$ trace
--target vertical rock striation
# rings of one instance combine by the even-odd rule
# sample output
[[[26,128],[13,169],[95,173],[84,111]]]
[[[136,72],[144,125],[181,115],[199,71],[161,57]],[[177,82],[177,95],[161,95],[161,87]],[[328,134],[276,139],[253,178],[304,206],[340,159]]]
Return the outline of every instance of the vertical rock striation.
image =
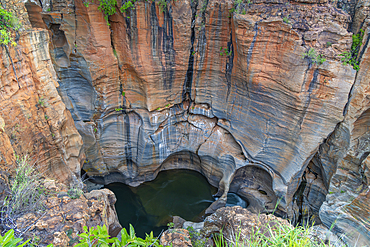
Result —
[[[82,142],[81,137],[75,128],[73,120],[66,108],[56,89],[58,85],[50,58],[48,48],[49,38],[46,30],[32,30],[23,33],[20,38],[16,47],[9,49],[9,54],[6,49],[2,48],[1,64],[0,101],[1,116],[4,126],[1,131],[6,133],[10,140],[10,144],[4,139],[4,143],[1,147],[2,160],[10,166],[15,159],[10,155],[12,148],[19,157],[27,155],[38,164],[40,172],[44,172],[49,176],[56,178],[62,182],[70,182],[80,176],[80,162],[83,157],[81,152]]]
[[[137,1],[133,7],[120,14],[121,1],[117,7],[117,12],[108,18],[108,25],[96,2],[86,7],[81,0],[52,2],[50,11],[44,8],[51,2],[46,1],[42,8],[33,3],[27,3],[28,14],[33,27],[47,29],[51,38],[49,49],[56,75],[59,95],[68,109],[83,140],[83,148],[87,158],[83,169],[99,183],[123,182],[134,186],[154,178],[160,170],[186,168],[202,172],[219,190],[220,200],[210,207],[210,212],[225,204],[227,191],[235,192],[250,202],[250,209],[254,211],[272,211],[279,200],[278,213],[297,221],[310,218],[329,227],[336,219],[326,213],[340,205],[349,222],[334,229],[338,234],[348,226],[355,228],[361,223],[352,219],[366,217],[364,212],[354,208],[366,203],[368,164],[368,81],[368,1],[349,2],[336,8],[326,0],[272,1],[258,0],[251,3],[226,0],[188,0],[166,1],[167,5],[159,7],[158,2]],[[339,54],[350,50],[352,42],[350,31],[356,33],[361,29],[366,30],[363,44],[359,54],[360,68],[359,72],[341,62]],[[56,150],[63,150],[74,145],[72,159],[78,161],[79,134],[59,134],[67,137],[68,144],[58,144]],[[53,131],[71,122],[68,113],[64,110],[60,121],[51,123],[54,117],[48,118]],[[52,156],[67,160],[64,164],[76,173],[77,165],[63,156]],[[16,125],[3,117],[11,137],[11,128]],[[342,191],[351,191],[351,197],[341,198]],[[9,90],[18,91],[14,82]],[[54,150],[47,145],[41,150]],[[45,98],[56,93],[53,89]],[[39,106],[38,110],[49,110]]]

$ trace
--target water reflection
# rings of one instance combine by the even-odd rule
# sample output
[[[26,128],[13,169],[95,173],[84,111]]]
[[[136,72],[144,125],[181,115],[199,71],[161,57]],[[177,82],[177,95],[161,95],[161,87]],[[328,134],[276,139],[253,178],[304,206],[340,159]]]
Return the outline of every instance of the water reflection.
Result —
[[[138,236],[144,237],[146,233],[153,231],[156,236],[161,232],[161,230],[167,228],[167,223],[171,221],[172,216],[177,215],[187,220],[194,221],[201,221],[205,209],[214,201],[212,194],[216,193],[217,189],[211,186],[206,179],[198,172],[187,170],[172,170],[160,172],[155,180],[144,183],[137,187],[130,187],[121,183],[115,183],[105,186],[107,188],[113,191],[117,197],[116,208],[119,220],[122,226],[127,228],[130,223],[134,226]]]

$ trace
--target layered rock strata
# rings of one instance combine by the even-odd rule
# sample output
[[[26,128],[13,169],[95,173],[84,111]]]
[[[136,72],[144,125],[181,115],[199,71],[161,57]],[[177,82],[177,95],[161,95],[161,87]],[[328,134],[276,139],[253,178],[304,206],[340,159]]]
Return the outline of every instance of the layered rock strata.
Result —
[[[51,63],[48,46],[49,42],[48,32],[44,30],[29,30],[21,33],[16,47],[8,47],[2,46],[2,51],[0,67],[1,72],[0,91],[0,103],[2,128],[1,132],[6,134],[9,140],[1,139],[3,144],[0,148],[1,158],[9,167],[14,161],[13,150],[20,157],[28,155],[37,164],[39,171],[62,182],[70,182],[77,179],[80,175],[80,163],[83,157],[81,152],[82,142],[81,136],[77,131],[70,113],[66,108],[56,89],[58,85],[55,72]]]
[[[108,18],[108,25],[97,3],[83,4],[82,0],[70,1],[42,1],[42,7],[30,0],[26,5],[32,27],[41,29],[27,31],[21,37],[18,46],[9,50],[9,54],[3,49],[1,68],[1,113],[12,148],[19,154],[31,153],[45,172],[67,182],[79,176],[80,162],[86,154],[84,168],[90,176],[100,183],[123,182],[134,186],[151,179],[161,170],[183,168],[196,170],[205,175],[212,184],[218,187],[221,198],[208,212],[214,211],[225,203],[228,191],[235,192],[250,202],[250,209],[254,211],[273,211],[276,203],[280,202],[277,212],[298,221],[306,217],[329,226],[336,220],[324,214],[340,204],[344,206],[342,211],[351,222],[333,229],[339,233],[348,226],[357,229],[356,217],[366,217],[366,211],[354,210],[359,205],[366,205],[368,138],[367,128],[368,94],[368,1],[358,1],[354,8],[352,1],[341,10],[334,7],[327,1],[257,1],[236,3],[230,0],[168,1],[166,6],[161,7],[155,2],[139,1],[124,13],[118,12]],[[361,69],[357,72],[348,65],[343,65],[338,55],[350,49],[352,42],[350,30],[357,33],[361,27],[366,32],[359,58]],[[351,196],[334,201],[342,191],[351,191]],[[321,64],[318,54],[322,54],[327,60]],[[362,233],[366,233],[367,225],[362,221]],[[308,51],[315,48],[315,54]],[[1,149],[2,160],[5,152]]]
[[[29,212],[15,220],[18,230],[24,231],[24,235],[25,239],[30,239],[38,246],[45,246],[51,243],[55,246],[65,247],[66,246],[72,246],[80,241],[77,235],[83,232],[83,226],[94,227],[98,225],[105,225],[109,231],[110,235],[115,236],[119,233],[122,228],[119,223],[114,205],[116,201],[115,195],[109,189],[96,190],[86,193],[75,198],[69,195],[68,187],[63,184],[56,183],[54,180],[46,179],[41,182],[48,193],[42,199],[42,204],[46,209],[36,212]],[[33,236],[37,236],[38,240]]]
[[[71,4],[56,4],[50,13],[30,3],[28,7],[31,22],[35,27],[48,28],[51,38],[50,51],[60,87],[59,92],[71,114],[83,139],[87,162],[83,167],[97,182],[106,183],[118,181],[133,185],[153,179],[160,170],[180,168],[194,169],[204,174],[212,184],[220,188],[219,195],[223,195],[211,211],[223,204],[230,189],[252,202],[251,209],[257,211],[272,211],[279,197],[281,213],[298,219],[297,192],[306,168],[322,143],[343,119],[343,112],[357,72],[340,62],[338,55],[351,47],[350,18],[348,14],[333,7],[325,1],[318,3],[274,3],[258,1],[253,4],[211,0],[207,1],[170,1],[164,9],[154,2],[137,1],[134,8],[109,16],[109,27],[95,2],[86,7],[81,0]],[[327,189],[321,185],[330,183],[327,176],[312,190],[324,200]],[[328,59],[322,64],[314,62],[319,53]],[[311,47],[315,49],[316,57],[304,57]],[[308,199],[316,202],[317,195]]]

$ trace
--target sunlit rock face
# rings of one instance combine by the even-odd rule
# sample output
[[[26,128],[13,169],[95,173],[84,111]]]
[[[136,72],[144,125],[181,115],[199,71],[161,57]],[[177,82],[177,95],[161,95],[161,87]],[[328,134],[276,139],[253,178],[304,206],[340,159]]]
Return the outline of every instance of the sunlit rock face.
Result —
[[[2,47],[2,52],[0,56],[0,73],[1,77],[0,88],[0,164],[6,166],[7,174],[14,172],[15,158],[14,153],[19,158],[29,158],[29,165],[34,164],[43,175],[55,178],[61,182],[68,183],[76,180],[80,175],[80,163],[84,157],[81,151],[82,145],[82,138],[76,129],[70,113],[66,108],[57,90],[58,85],[55,72],[49,54],[49,38],[47,30],[29,30],[21,33],[16,47]]]

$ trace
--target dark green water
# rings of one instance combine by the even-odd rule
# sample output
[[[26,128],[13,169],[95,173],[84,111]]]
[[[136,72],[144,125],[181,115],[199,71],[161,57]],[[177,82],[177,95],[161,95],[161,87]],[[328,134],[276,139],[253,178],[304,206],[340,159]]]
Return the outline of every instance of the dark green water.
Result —
[[[194,221],[201,221],[204,211],[214,200],[213,196],[218,190],[210,185],[204,176],[197,172],[188,170],[169,170],[160,172],[155,180],[144,183],[137,187],[130,187],[121,183],[115,183],[104,186],[113,191],[117,197],[116,208],[119,220],[122,226],[128,229],[129,224],[133,225],[138,236],[143,237],[152,230],[156,236],[160,234],[161,230],[167,228],[167,223],[171,222],[172,216],[179,216],[187,220]]]

